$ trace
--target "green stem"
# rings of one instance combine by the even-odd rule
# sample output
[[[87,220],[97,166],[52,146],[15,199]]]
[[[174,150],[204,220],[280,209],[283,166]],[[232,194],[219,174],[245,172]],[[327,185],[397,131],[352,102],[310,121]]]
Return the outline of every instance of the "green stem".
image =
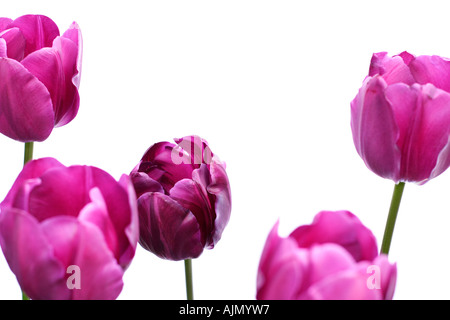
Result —
[[[391,203],[386,224],[382,244],[381,249],[381,253],[386,254],[386,256],[389,252],[396,220],[405,184],[403,181],[395,185],[391,201]]]
[[[193,290],[192,271],[192,259],[186,259],[185,261],[184,259],[185,268],[186,286],[187,300],[194,300],[193,295]]]
[[[34,142],[27,142],[26,144],[25,142],[24,159],[24,165],[31,160],[32,160],[33,156],[33,152]]]
[[[27,142],[26,144],[25,142],[24,155],[24,167],[26,163],[33,159],[33,152],[34,142]],[[23,290],[22,293],[22,300],[30,300],[29,298]]]

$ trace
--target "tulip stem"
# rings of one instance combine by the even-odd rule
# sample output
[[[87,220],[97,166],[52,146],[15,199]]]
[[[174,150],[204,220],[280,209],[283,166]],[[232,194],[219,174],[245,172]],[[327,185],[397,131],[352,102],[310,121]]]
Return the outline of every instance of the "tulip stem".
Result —
[[[401,183],[396,184],[394,188],[387,220],[384,233],[381,249],[381,253],[388,255],[390,247],[394,229],[397,216],[405,184],[404,182],[399,182]]]
[[[26,163],[33,159],[33,152],[34,142],[27,142],[25,143],[24,154],[24,167]],[[30,300],[29,298],[23,290],[22,293],[22,300]]]
[[[193,290],[192,271],[192,259],[188,259],[184,260],[185,269],[186,285],[187,300],[194,300],[193,295]]]
[[[24,165],[31,160],[32,160],[33,156],[33,152],[34,142],[27,142],[26,144],[25,142],[24,159]]]

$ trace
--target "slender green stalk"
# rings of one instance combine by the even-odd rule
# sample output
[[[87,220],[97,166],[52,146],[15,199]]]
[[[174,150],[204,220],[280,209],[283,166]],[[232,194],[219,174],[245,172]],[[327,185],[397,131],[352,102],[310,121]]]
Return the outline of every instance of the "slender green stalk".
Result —
[[[34,142],[27,142],[26,144],[25,142],[24,155],[24,167],[26,163],[33,159],[33,152]],[[23,290],[22,293],[22,300],[30,300],[29,298]]]
[[[194,300],[193,294],[193,290],[192,271],[192,259],[186,259],[185,261],[184,259],[185,268],[186,286],[187,300]]]
[[[33,152],[34,142],[27,142],[26,144],[25,142],[24,159],[24,165],[31,160],[32,160],[33,156]]]
[[[395,185],[391,201],[391,203],[386,224],[382,244],[381,249],[381,253],[388,254],[389,252],[396,220],[405,184],[403,181]]]

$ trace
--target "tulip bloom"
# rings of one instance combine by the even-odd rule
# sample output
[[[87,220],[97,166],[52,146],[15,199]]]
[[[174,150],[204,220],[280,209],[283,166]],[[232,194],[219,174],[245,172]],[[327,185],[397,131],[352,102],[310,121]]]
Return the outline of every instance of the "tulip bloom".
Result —
[[[196,136],[190,136],[175,140],[176,144],[165,142],[156,143],[148,149],[137,166],[132,171],[130,175],[133,182],[138,200],[140,231],[140,243],[142,247],[162,258],[172,260],[182,260],[196,258],[202,253],[204,248],[212,249],[220,239],[223,231],[229,220],[231,209],[231,196],[229,183],[224,164],[211,151],[206,141]]]
[[[118,182],[107,173],[95,167],[85,166],[76,166],[66,167],[53,158],[44,158],[28,162],[20,173],[6,197],[0,205],[0,244],[9,266],[15,275],[23,291],[32,299],[116,299],[123,288],[122,276],[134,257],[138,239],[138,215],[134,190],[128,175],[123,175]]]
[[[80,83],[82,51],[82,41],[81,32],[75,21],[61,37],[57,25],[48,17],[40,15],[26,15],[13,20],[6,18],[0,18],[0,132],[13,139],[23,142],[43,141],[48,138],[54,127],[59,127],[67,124],[74,119],[78,111],[80,101],[78,91]]]
[[[267,238],[258,269],[257,284],[257,300],[355,300],[392,299],[396,281],[397,271],[396,266],[389,263],[386,255],[377,255],[377,248],[376,241],[371,231],[364,226],[357,217],[347,211],[330,212],[324,211],[318,214],[311,225],[301,226],[292,232],[288,237],[284,238],[278,235],[278,221]]]
[[[373,54],[368,75],[355,98],[351,103],[351,125],[355,147],[369,169],[380,176],[397,182],[414,182],[422,184],[444,172],[450,164],[450,60],[437,56],[420,56],[416,57],[406,52],[390,57],[384,52]]]

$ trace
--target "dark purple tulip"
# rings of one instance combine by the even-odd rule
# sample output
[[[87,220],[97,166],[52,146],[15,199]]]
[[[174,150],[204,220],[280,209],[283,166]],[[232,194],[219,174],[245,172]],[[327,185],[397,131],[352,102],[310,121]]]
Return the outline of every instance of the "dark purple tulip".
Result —
[[[140,228],[140,244],[147,250],[162,258],[172,260],[180,260],[196,258],[202,253],[204,248],[212,249],[221,237],[223,231],[229,220],[231,211],[231,198],[230,187],[224,164],[211,151],[206,141],[197,136],[190,136],[175,140],[176,144],[165,142],[160,142],[153,145],[148,149],[139,163],[130,174],[138,199],[138,204]]]

